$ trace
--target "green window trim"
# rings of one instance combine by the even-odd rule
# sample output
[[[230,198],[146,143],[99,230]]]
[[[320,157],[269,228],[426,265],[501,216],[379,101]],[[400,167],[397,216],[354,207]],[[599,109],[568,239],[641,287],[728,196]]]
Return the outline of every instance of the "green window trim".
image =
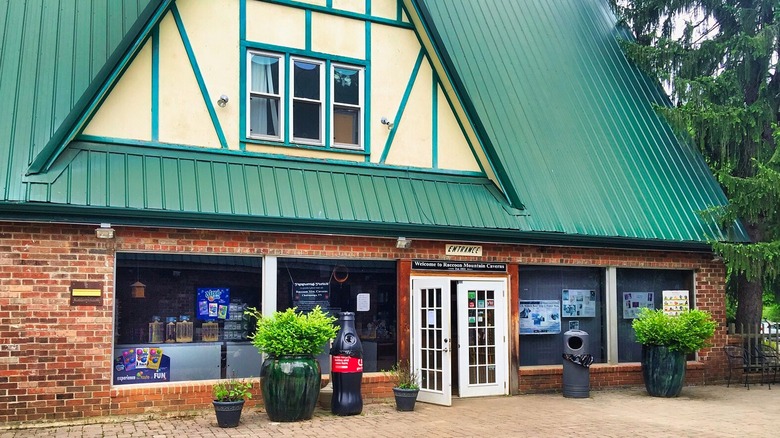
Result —
[[[367,67],[365,61],[354,63],[349,58],[311,56],[309,51],[259,49],[246,46],[244,87],[242,108],[243,126],[241,140],[244,144],[257,144],[350,153],[367,154],[365,129],[367,109],[366,74]],[[356,85],[357,90],[336,91],[336,87],[348,87]],[[307,128],[307,121],[313,123],[317,120],[316,131]]]

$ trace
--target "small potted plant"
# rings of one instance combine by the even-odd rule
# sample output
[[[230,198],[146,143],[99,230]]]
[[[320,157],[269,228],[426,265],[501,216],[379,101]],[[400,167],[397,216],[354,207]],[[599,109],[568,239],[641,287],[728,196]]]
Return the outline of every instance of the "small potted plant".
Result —
[[[297,312],[295,308],[279,311],[269,316],[264,316],[256,309],[250,308],[245,313],[257,319],[256,330],[249,337],[255,347],[266,356],[260,369],[261,391],[267,415],[271,421],[287,422],[311,419],[320,392],[321,376],[321,368],[315,356],[323,352],[328,342],[334,338],[339,327],[333,323],[337,318],[327,315],[318,305],[308,313]]]
[[[662,309],[652,310],[644,308],[632,324],[636,335],[636,339],[642,346],[642,371],[646,389],[651,396],[664,397],[678,397],[684,383],[686,364],[686,356],[708,345],[708,341],[714,334],[717,324],[709,312],[694,309],[675,315],[666,314]]]
[[[214,384],[212,389],[213,397],[213,404],[219,427],[225,428],[238,426],[241,414],[245,401],[252,398],[251,390],[252,386],[252,382],[234,378],[221,380]]]
[[[388,373],[394,385],[393,388],[397,411],[413,411],[419,390],[419,386],[417,373],[413,371],[407,361],[399,361],[392,367]]]

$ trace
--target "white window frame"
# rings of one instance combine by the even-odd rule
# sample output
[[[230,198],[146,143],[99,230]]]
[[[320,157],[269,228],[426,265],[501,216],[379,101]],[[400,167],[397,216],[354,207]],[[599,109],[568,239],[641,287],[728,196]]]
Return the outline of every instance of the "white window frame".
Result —
[[[246,111],[245,117],[247,138],[282,141],[287,128],[285,124],[286,99],[284,95],[286,74],[285,69],[285,56],[281,54],[269,52],[251,50],[247,52],[247,57],[246,86],[247,90]],[[251,130],[251,99],[253,96],[258,97],[270,97],[278,99],[279,105],[278,135],[272,136],[254,133]],[[252,70],[252,56],[263,56],[271,58],[277,58],[279,61],[277,65],[279,69],[278,76],[279,80],[278,89],[278,94],[265,93],[253,91],[251,86]]]
[[[360,150],[364,149],[365,102],[365,84],[364,80],[365,72],[365,67],[338,63],[331,63],[330,76],[330,95],[329,110],[331,115],[330,120],[330,127],[332,147],[340,149]],[[335,79],[335,68],[342,68],[346,69],[357,70],[359,83],[359,92],[358,105],[342,103],[337,103],[335,99],[334,83]],[[358,144],[340,143],[335,142],[335,110],[337,106],[358,109]]]
[[[325,82],[326,62],[322,60],[307,58],[303,57],[291,56],[289,66],[290,78],[288,102],[290,114],[289,123],[289,137],[293,143],[323,146],[325,145],[324,131],[326,107],[325,97],[327,84]],[[294,130],[295,126],[294,121],[294,104],[295,100],[305,102],[314,102],[319,103],[320,107],[319,140],[304,138],[298,138],[294,136]],[[320,86],[320,96],[319,100],[315,100],[306,98],[296,98],[294,89],[295,85],[295,72],[294,63],[297,61],[305,62],[307,63],[320,65],[320,74],[319,78]]]

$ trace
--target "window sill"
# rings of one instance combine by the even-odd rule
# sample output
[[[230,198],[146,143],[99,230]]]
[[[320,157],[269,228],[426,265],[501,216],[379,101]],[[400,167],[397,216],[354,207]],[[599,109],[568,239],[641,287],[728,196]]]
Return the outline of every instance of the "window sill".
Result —
[[[255,138],[244,138],[240,140],[243,143],[266,146],[279,147],[284,147],[303,150],[321,151],[334,153],[359,155],[364,156],[369,154],[365,150],[361,149],[344,147],[344,148],[328,146],[326,145],[317,145],[301,143],[282,142]]]

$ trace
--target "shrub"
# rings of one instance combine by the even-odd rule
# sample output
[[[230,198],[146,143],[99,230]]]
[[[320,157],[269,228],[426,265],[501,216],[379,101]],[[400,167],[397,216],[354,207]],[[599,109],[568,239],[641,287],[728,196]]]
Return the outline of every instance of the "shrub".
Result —
[[[252,398],[251,390],[252,386],[251,382],[233,378],[221,380],[215,384],[212,389],[214,400],[220,402],[240,401]]]
[[[665,346],[674,351],[681,351],[687,354],[698,350],[708,345],[708,341],[714,334],[717,324],[708,312],[696,309],[689,310],[676,316],[665,314],[662,309],[652,310],[646,308],[641,310],[638,318],[633,321],[632,325],[636,334],[636,339],[640,344],[647,345]]]
[[[407,389],[419,389],[418,378],[417,374],[413,371],[407,362],[399,362],[390,369],[388,373],[396,388]]]
[[[297,312],[295,308],[275,312],[272,316],[264,316],[255,308],[250,308],[244,312],[257,320],[255,332],[249,336],[253,344],[260,352],[273,356],[310,354],[315,355],[320,354],[327,342],[335,338],[339,327],[333,323],[337,318],[326,315],[318,305],[308,314]]]

